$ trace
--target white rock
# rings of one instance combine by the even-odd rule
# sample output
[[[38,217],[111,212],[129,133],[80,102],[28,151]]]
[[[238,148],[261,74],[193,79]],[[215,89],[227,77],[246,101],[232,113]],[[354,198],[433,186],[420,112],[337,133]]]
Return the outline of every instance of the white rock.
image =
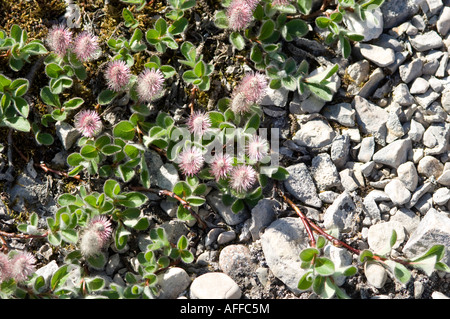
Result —
[[[440,212],[433,208],[431,208],[426,214],[425,216],[421,221],[417,228],[410,236],[403,249],[406,257],[412,259],[425,253],[428,249],[437,244],[444,245],[445,249],[445,253],[444,257],[441,261],[447,264],[450,262],[450,256],[449,252],[450,246],[450,220],[448,213]]]
[[[323,205],[320,199],[317,194],[317,190],[309,171],[307,167],[303,162],[298,164],[292,165],[286,168],[290,175],[284,182],[284,185],[287,191],[299,200],[308,205],[319,208]]]
[[[446,186],[450,186],[450,170],[446,170],[438,177],[437,182],[442,185]]]
[[[426,177],[430,177],[433,176],[437,178],[442,174],[444,166],[441,162],[434,157],[429,155],[424,157],[419,161],[417,168],[418,173]]]
[[[241,297],[242,293],[239,287],[233,279],[227,275],[223,273],[219,272],[211,272],[202,275],[194,279],[190,287],[190,297],[193,299],[238,299]]]
[[[291,290],[295,293],[301,293],[297,286],[299,281],[305,272],[301,267],[301,262],[299,255],[304,248],[309,247],[309,239],[302,222],[299,218],[287,217],[276,220],[267,228],[261,237],[261,245],[267,264],[274,275],[279,279]]]
[[[433,201],[438,205],[444,205],[449,201],[450,197],[450,189],[446,187],[443,187],[436,190],[433,195]]]
[[[398,248],[400,244],[404,241],[405,237],[405,233],[404,226],[398,222],[394,221],[387,222],[383,222],[373,225],[369,228],[368,235],[368,242],[369,246],[375,253],[384,254],[389,252],[389,243],[394,229],[397,235],[397,239],[396,243],[391,247],[394,249]]]
[[[406,203],[410,200],[411,196],[410,192],[401,181],[397,179],[393,179],[386,185],[384,190],[386,194],[387,193],[394,205],[400,206]]]
[[[355,96],[353,103],[354,108],[356,112],[356,120],[362,132],[366,134],[372,134],[378,142],[384,144],[387,132],[386,123],[388,119],[388,112],[374,104],[363,98],[359,96]]]
[[[304,146],[312,148],[320,148],[330,144],[335,136],[335,134],[332,128],[328,123],[328,122],[321,119],[314,119],[306,123],[302,124],[300,128],[294,136],[292,140],[300,146]]]
[[[356,208],[352,198],[348,192],[344,192],[336,198],[332,205],[327,208],[324,215],[324,226],[327,228],[338,228],[342,232],[347,232],[351,230],[354,225],[354,220]]]
[[[417,58],[405,64],[402,64],[399,68],[399,73],[401,78],[404,83],[408,83],[415,79],[421,75],[422,75],[422,71],[423,63],[421,59]]]
[[[440,48],[443,44],[442,39],[436,31],[430,31],[423,34],[420,34],[413,36],[410,37],[410,42],[414,49],[418,51],[428,51],[428,50]]]
[[[447,35],[449,30],[450,30],[450,8],[449,6],[445,6],[441,13],[441,14],[436,24],[437,30],[443,37]]]
[[[374,137],[369,136],[371,137],[366,137],[362,139],[358,155],[358,161],[363,162],[365,163],[370,161],[374,153],[375,147],[375,141]]]
[[[428,89],[430,85],[429,85],[428,81],[421,77],[417,77],[412,83],[410,89],[410,93],[413,94],[421,94],[425,93]]]
[[[191,283],[191,279],[185,270],[179,267],[172,267],[164,272],[158,275],[158,282],[160,286],[160,295],[157,297],[160,299],[174,299],[178,297],[182,292],[186,290]]]
[[[385,67],[391,64],[395,61],[395,51],[390,48],[385,48],[370,44],[360,43],[359,46],[361,54],[367,59],[371,61],[377,65],[381,67]]]
[[[401,164],[407,161],[408,156],[408,152],[410,152],[412,147],[411,140],[409,139],[405,139],[401,140],[398,140],[391,143],[381,149],[374,154],[372,158],[376,163],[383,164],[391,167],[396,168]]]
[[[416,215],[413,211],[407,208],[402,207],[396,211],[395,215],[390,217],[390,221],[394,221],[399,223],[403,225],[407,234],[410,234],[415,231],[415,230],[420,222],[420,216]]]
[[[417,188],[418,180],[418,176],[416,168],[413,162],[406,162],[402,164],[397,168],[397,173],[399,180],[401,180],[408,190],[412,192]]]
[[[311,174],[319,191],[325,190],[341,185],[338,172],[328,153],[321,153],[316,156],[312,159],[311,168]]]
[[[379,289],[383,288],[384,284],[386,283],[387,277],[387,272],[385,268],[383,266],[376,262],[367,262],[364,266],[364,272],[368,283]]]

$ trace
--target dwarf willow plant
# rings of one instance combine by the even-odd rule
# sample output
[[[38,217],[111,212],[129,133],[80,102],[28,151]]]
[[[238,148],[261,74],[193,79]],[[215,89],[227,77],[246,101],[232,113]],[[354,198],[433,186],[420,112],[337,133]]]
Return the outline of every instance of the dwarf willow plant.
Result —
[[[301,267],[305,272],[299,281],[297,287],[302,291],[312,291],[321,297],[327,299],[335,297],[342,299],[348,299],[349,297],[343,289],[336,284],[336,280],[340,277],[347,277],[355,275],[358,271],[357,267],[353,265],[342,267],[336,267],[334,261],[330,258],[324,256],[323,252],[327,244],[327,240],[322,236],[318,236],[317,241],[313,247],[309,247],[302,250],[299,255],[301,262]],[[353,253],[358,254],[358,263],[361,268],[365,270],[367,265],[372,263],[376,263],[384,267],[392,278],[404,286],[411,280],[411,272],[409,268],[415,268],[420,270],[429,276],[435,271],[450,272],[450,267],[441,261],[445,254],[445,247],[442,245],[434,245],[430,248],[422,255],[413,259],[397,258],[391,256],[392,247],[397,243],[397,236],[395,230],[393,230],[391,237],[387,242],[384,251],[375,253],[368,249],[362,250],[350,249]],[[329,245],[341,246],[335,240],[331,240]]]
[[[22,29],[19,25],[15,24],[11,26],[9,38],[4,31],[0,30],[0,51],[7,51],[6,55],[9,56],[8,62],[10,69],[17,72],[21,70],[25,64],[30,62],[30,56],[41,55],[45,54],[48,52],[41,40],[36,39],[29,42],[27,41],[28,39],[27,30]]]

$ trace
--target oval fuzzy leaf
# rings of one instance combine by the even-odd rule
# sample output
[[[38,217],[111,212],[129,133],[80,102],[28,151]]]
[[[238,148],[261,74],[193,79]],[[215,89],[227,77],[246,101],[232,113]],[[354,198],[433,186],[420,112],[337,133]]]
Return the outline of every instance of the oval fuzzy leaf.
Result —
[[[113,129],[113,136],[121,138],[125,140],[132,140],[135,136],[135,128],[133,124],[131,122],[127,121],[120,121]]]
[[[242,35],[239,33],[235,31],[230,34],[229,39],[232,45],[238,50],[243,50],[245,46],[245,41]]]

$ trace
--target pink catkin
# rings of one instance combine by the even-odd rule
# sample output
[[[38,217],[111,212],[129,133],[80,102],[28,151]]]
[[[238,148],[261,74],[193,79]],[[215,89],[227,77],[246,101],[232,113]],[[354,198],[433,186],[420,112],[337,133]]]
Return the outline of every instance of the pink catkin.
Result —
[[[91,110],[84,110],[80,112],[75,116],[75,128],[85,137],[92,137],[97,135],[102,129],[102,124],[101,120],[99,116],[95,111]]]
[[[63,57],[66,53],[69,48],[70,48],[72,40],[72,32],[68,29],[62,25],[54,26],[50,29],[46,39],[46,41],[51,50],[55,52],[58,56]]]
[[[252,6],[256,7],[256,5],[252,4],[256,1],[238,0],[233,0],[227,10],[228,24],[229,28],[235,31],[245,29],[249,25],[252,20],[253,16],[253,8]]]
[[[96,59],[101,53],[101,49],[98,43],[98,37],[87,32],[83,32],[77,36],[74,41],[72,46],[72,50],[80,61],[84,62]]]
[[[267,140],[266,139],[256,135],[253,135],[249,140],[247,148],[247,153],[251,161],[259,161],[268,155],[269,148],[269,144]]]
[[[102,248],[107,242],[108,242],[111,236],[112,232],[111,222],[104,216],[95,216],[89,223],[89,227],[97,233],[100,239]]]
[[[210,170],[211,174],[215,177],[216,181],[218,181],[222,178],[226,178],[232,169],[233,168],[231,159],[229,155],[225,154],[217,154],[213,159],[212,163],[210,165]]]
[[[7,280],[12,277],[12,267],[8,257],[9,256],[1,252],[0,253],[0,283]]]
[[[230,186],[236,191],[240,193],[244,193],[250,189],[256,181],[257,174],[255,170],[251,166],[247,165],[240,165],[233,168],[230,174]]]
[[[15,255],[11,261],[12,266],[13,270],[12,273],[12,277],[18,282],[26,280],[29,276],[33,274],[35,270],[35,265],[36,259],[31,253],[27,252],[21,252]]]
[[[179,165],[184,175],[189,176],[193,176],[199,172],[202,167],[204,163],[204,158],[202,153],[199,148],[194,146],[190,146],[185,148],[179,155]]]
[[[190,115],[187,122],[187,125],[190,132],[197,136],[203,136],[208,130],[211,126],[211,121],[208,114],[204,112],[198,111]]]
[[[140,100],[146,102],[150,102],[160,96],[162,92],[164,80],[164,76],[160,70],[150,69],[146,68],[138,77],[137,85],[136,89]]]
[[[105,73],[105,77],[107,81],[108,87],[112,90],[116,92],[120,92],[124,90],[128,84],[131,76],[131,72],[129,68],[124,61],[120,60],[116,60],[111,62],[110,62],[107,68]]]

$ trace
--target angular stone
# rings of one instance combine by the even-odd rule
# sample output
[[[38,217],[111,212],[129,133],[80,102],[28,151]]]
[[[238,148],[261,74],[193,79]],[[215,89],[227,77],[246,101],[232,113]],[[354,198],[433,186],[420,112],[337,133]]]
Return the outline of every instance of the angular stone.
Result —
[[[322,206],[322,202],[317,194],[317,190],[309,171],[307,167],[303,162],[298,164],[292,165],[286,168],[290,175],[284,182],[284,185],[287,191],[291,194],[297,199],[308,205],[319,208]]]
[[[302,263],[299,257],[300,252],[305,248],[309,246],[309,239],[302,222],[299,218],[288,217],[275,220],[265,231],[261,237],[261,245],[267,264],[274,275],[284,283],[289,289],[295,293],[301,292],[298,288],[298,283],[305,272],[301,267]]]
[[[340,232],[347,232],[351,231],[354,226],[354,219],[356,211],[356,207],[352,198],[346,191],[336,198],[333,204],[328,207],[324,215],[324,224],[325,228],[338,228]]]
[[[437,182],[442,185],[446,186],[450,186],[450,170],[446,170],[438,177]]]
[[[249,212],[245,209],[237,213],[235,213],[231,210],[231,206],[226,206],[223,202],[221,193],[218,191],[212,191],[206,198],[207,202],[215,212],[217,212],[224,219],[225,223],[231,226],[239,224],[249,218]]]
[[[338,172],[329,154],[327,153],[321,153],[316,156],[312,159],[311,168],[311,173],[317,187],[319,191],[325,190],[341,185]]]
[[[417,103],[425,109],[438,98],[440,97],[440,94],[436,92],[431,89],[428,89],[428,91],[422,94],[418,95],[417,95],[414,97]]]
[[[438,160],[435,157],[431,156],[424,156],[419,162],[417,168],[418,173],[428,178],[432,176],[436,177],[437,178],[442,174],[444,167],[444,165]]]
[[[158,282],[160,286],[160,294],[157,299],[175,299],[188,288],[191,283],[191,279],[185,270],[179,267],[172,267],[164,272],[158,275]]]
[[[385,250],[389,247],[389,242],[392,235],[393,230],[395,230],[397,234],[397,239],[392,248],[395,249],[399,247],[403,242],[405,238],[405,231],[403,225],[395,221],[390,221],[388,222],[380,223],[373,225],[369,228],[368,235],[368,243],[370,248],[376,253],[381,253],[381,254],[389,252]]]
[[[349,135],[345,134],[338,136],[333,140],[330,155],[332,160],[338,169],[344,167],[347,162],[349,154],[350,148],[350,139]]]
[[[410,42],[414,49],[418,51],[428,51],[428,50],[440,48],[443,44],[442,39],[436,31],[430,31],[423,34],[420,34],[413,36],[410,37]]]
[[[372,159],[377,163],[383,164],[391,167],[396,168],[407,160],[408,156],[408,152],[410,152],[412,148],[412,144],[410,139],[405,139],[403,140],[398,140],[391,143],[381,149],[374,154]]]
[[[320,148],[330,144],[335,136],[335,134],[331,126],[325,121],[321,119],[314,119],[304,124],[302,124],[300,128],[292,139],[295,142],[300,146],[304,146],[312,148]]]
[[[399,0],[397,1],[387,1],[382,4],[380,8],[383,14],[384,28],[388,29],[399,25],[413,16],[418,12],[419,8],[418,2],[414,0]]]
[[[395,102],[402,106],[409,106],[416,102],[415,101],[413,97],[410,93],[408,86],[404,83],[400,83],[400,84],[396,86],[392,94],[394,102]]]
[[[401,78],[404,83],[408,83],[415,79],[421,75],[422,75],[422,71],[423,63],[421,59],[417,58],[409,62],[400,66],[399,69],[399,73]]]
[[[416,121],[413,118],[410,123],[410,127],[408,132],[408,136],[412,141],[417,142],[421,141],[422,138],[425,131],[425,129],[421,123]]]
[[[437,30],[443,37],[447,35],[449,30],[450,30],[450,8],[449,6],[445,6],[441,13],[439,18],[436,24]]]
[[[361,84],[366,81],[369,77],[370,68],[370,64],[367,60],[363,59],[352,64],[347,67],[346,71],[346,75],[349,80],[349,82],[347,90],[350,94],[355,95],[359,92],[361,88]]]
[[[413,94],[421,94],[426,93],[430,85],[428,82],[428,81],[421,77],[417,77],[412,83],[410,89],[410,93]]]
[[[363,162],[365,163],[370,161],[371,160],[374,153],[375,147],[375,141],[374,137],[365,137],[361,142],[361,143],[358,155],[358,161]]]
[[[444,205],[449,201],[450,197],[450,189],[446,187],[443,187],[436,190],[433,195],[433,201],[438,205]]]
[[[386,185],[384,190],[387,195],[389,196],[394,205],[400,206],[406,203],[410,200],[411,196],[410,192],[401,181],[397,179],[393,179]]]
[[[409,239],[404,246],[403,251],[406,257],[412,259],[425,253],[428,249],[437,244],[444,245],[445,249],[444,259],[440,260],[448,265],[450,262],[450,255],[449,251],[450,247],[450,219],[448,213],[444,212],[440,212],[433,208],[431,208],[426,214],[419,224],[416,230],[411,235]]]
[[[260,231],[265,227],[269,225],[276,219],[276,210],[280,208],[280,204],[277,201],[268,199],[261,199],[256,206],[252,209],[251,214],[251,222],[249,230],[251,234],[254,241],[260,239]]]
[[[56,134],[60,140],[65,150],[66,150],[70,149],[81,135],[81,133],[75,128],[71,125],[65,122],[59,122],[59,121],[55,124]]]
[[[370,284],[376,288],[380,289],[383,288],[384,284],[386,283],[387,277],[387,272],[385,268],[383,266],[376,262],[368,262],[364,264],[364,273],[369,284]]]
[[[411,210],[403,207],[397,210],[396,209],[395,215],[391,216],[390,221],[394,221],[398,222],[403,225],[407,234],[411,234],[417,227],[420,222],[420,217]]]
[[[395,61],[395,51],[389,48],[385,48],[370,44],[360,43],[359,45],[361,54],[367,59],[371,61],[382,68],[391,64]]]
[[[241,297],[242,293],[239,287],[235,281],[227,275],[223,273],[219,272],[209,272],[198,277],[194,279],[190,287],[190,297],[193,299],[238,299]]]
[[[397,174],[399,179],[405,186],[409,191],[414,192],[417,187],[418,181],[418,174],[415,166],[413,162],[406,162],[398,166],[397,170]]]
[[[322,113],[327,119],[335,121],[342,125],[347,127],[351,127],[355,126],[355,111],[352,107],[350,103],[344,103],[346,102],[333,105],[327,105],[322,109]]]
[[[368,134],[372,134],[375,138],[380,144],[384,144],[386,138],[387,132],[386,123],[388,119],[388,112],[374,104],[363,98],[359,96],[355,96],[353,103],[354,108],[356,112],[356,120],[361,129],[363,133]]]

